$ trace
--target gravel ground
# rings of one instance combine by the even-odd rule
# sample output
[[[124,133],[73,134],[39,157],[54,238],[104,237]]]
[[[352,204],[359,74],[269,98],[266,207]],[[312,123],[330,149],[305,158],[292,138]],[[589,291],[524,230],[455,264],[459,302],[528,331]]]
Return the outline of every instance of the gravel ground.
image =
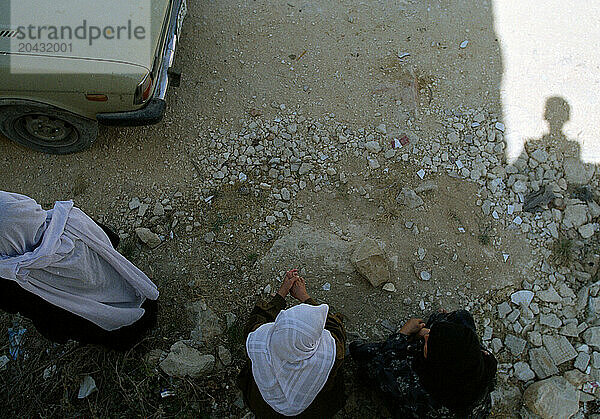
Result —
[[[233,382],[244,358],[239,325],[257,297],[276,291],[283,270],[298,266],[309,282],[309,293],[347,315],[347,327],[352,337],[383,338],[410,316],[424,316],[440,307],[471,309],[485,343],[501,362],[493,414],[498,417],[535,414],[557,417],[592,415],[597,407],[593,383],[600,381],[600,345],[597,318],[600,302],[597,268],[600,259],[598,187],[598,170],[578,160],[577,146],[557,131],[533,141],[513,165],[506,162],[499,88],[502,71],[500,50],[494,34],[491,6],[458,0],[434,4],[405,1],[378,1],[367,5],[348,2],[191,2],[177,61],[183,72],[182,87],[169,91],[169,108],[163,124],[142,129],[103,129],[92,149],[68,157],[37,154],[0,139],[0,189],[27,194],[48,208],[55,200],[72,199],[84,211],[118,230],[123,240],[120,250],[153,278],[162,293],[159,326],[140,350],[124,359],[143,360],[148,372],[123,369],[138,390],[152,384],[138,400],[125,389],[112,391],[106,388],[116,378],[102,373],[114,360],[97,348],[98,368],[60,357],[70,348],[56,348],[29,330],[29,362],[39,362],[40,371],[58,364],[53,380],[62,380],[65,388],[34,405],[34,415],[57,403],[62,414],[79,411],[98,415],[107,406],[146,403],[145,416],[167,416],[180,414],[241,417],[247,414]],[[384,257],[379,267],[390,276],[377,288],[355,270],[351,257],[366,236]],[[348,373],[349,402],[341,417],[389,415]],[[101,377],[92,403],[84,405],[74,397],[80,376]],[[4,385],[20,378],[21,364],[11,361],[3,375]],[[561,122],[564,110],[557,101],[547,103],[548,119]],[[187,358],[197,360],[193,371],[182,371],[176,355],[183,347]],[[28,321],[4,315],[4,325]],[[545,393],[558,402],[537,405]],[[161,398],[164,389],[175,391],[175,396]],[[175,378],[185,373],[196,378]]]

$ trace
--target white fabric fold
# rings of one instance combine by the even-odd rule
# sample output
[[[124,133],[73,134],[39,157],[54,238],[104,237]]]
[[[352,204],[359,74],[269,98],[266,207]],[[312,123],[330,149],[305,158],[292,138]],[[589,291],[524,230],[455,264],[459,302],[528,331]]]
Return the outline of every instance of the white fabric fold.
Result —
[[[0,191],[0,277],[17,282],[21,287],[51,303],[89,320],[108,331],[132,324],[143,316],[144,311],[141,307],[146,298],[156,300],[159,294],[157,288],[147,276],[113,248],[105,232],[83,212],[74,206],[72,201],[57,201],[52,210],[45,211],[32,199],[23,195]]]
[[[274,322],[264,324],[249,334],[246,343],[247,353],[252,362],[252,371],[254,379],[264,400],[277,412],[286,416],[294,416],[300,414],[310,405],[326,383],[335,361],[336,353],[335,340],[329,331],[324,329],[329,307],[325,304],[317,306],[301,304],[279,313]]]

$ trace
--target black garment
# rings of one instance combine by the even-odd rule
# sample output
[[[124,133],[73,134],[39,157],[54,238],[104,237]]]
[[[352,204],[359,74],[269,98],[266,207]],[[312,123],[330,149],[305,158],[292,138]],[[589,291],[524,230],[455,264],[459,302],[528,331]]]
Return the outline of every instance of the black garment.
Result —
[[[0,309],[10,313],[19,313],[31,320],[38,331],[47,339],[59,343],[66,343],[68,339],[73,339],[82,343],[99,344],[118,350],[127,350],[137,343],[145,332],[155,326],[158,310],[157,301],[146,299],[142,306],[145,310],[144,316],[131,325],[123,327],[113,331],[107,331],[90,321],[48,302],[42,298],[25,290],[13,281],[0,278]],[[97,222],[99,226],[103,229],[109,238],[114,248],[118,247],[120,237],[106,226]]]
[[[492,377],[478,384],[474,401],[468,406],[451,406],[438,392],[439,388],[432,388],[429,381],[422,379],[423,341],[411,341],[408,336],[396,332],[384,342],[374,343],[351,342],[350,352],[367,384],[380,391],[396,418],[484,418],[489,415],[491,408],[491,400],[490,393],[493,389],[495,370],[495,359],[490,355],[494,362],[486,366]],[[472,316],[464,310],[451,313],[441,313],[433,315],[429,318],[426,327],[431,328],[437,323],[446,322],[463,326],[474,332],[475,326]],[[443,369],[425,372],[432,374],[432,379],[440,378],[447,371]],[[446,393],[450,394],[461,388],[445,388]]]

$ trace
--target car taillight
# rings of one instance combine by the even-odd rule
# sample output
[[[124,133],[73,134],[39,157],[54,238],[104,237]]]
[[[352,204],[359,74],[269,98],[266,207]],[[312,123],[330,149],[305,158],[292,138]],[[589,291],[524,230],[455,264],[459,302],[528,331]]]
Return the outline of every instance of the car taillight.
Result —
[[[144,78],[137,87],[134,98],[134,104],[138,105],[143,103],[149,98],[152,93],[153,82],[151,74],[148,72]]]

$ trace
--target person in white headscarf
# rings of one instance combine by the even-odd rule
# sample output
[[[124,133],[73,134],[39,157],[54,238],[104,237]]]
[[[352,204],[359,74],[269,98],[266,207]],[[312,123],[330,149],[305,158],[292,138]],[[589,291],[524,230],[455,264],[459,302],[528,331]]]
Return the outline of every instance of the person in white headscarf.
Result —
[[[303,417],[324,418],[331,417],[343,407],[346,400],[342,367],[344,361],[346,336],[342,315],[329,313],[329,307],[325,304],[317,305],[307,293],[305,280],[298,276],[296,269],[287,272],[281,288],[269,303],[259,301],[250,315],[245,327],[247,362],[238,379],[238,385],[242,391],[246,404],[258,418]],[[285,298],[290,292],[301,304],[285,310]]]
[[[130,346],[140,333],[154,323],[156,315],[156,303],[159,293],[154,283],[140,270],[114,249],[119,238],[106,227],[99,225],[69,201],[58,201],[51,210],[46,211],[34,200],[24,195],[0,191],[0,302],[0,307],[10,312],[19,312],[32,320],[40,333],[54,341],[63,342],[70,338],[89,343],[104,343],[117,348]]]

